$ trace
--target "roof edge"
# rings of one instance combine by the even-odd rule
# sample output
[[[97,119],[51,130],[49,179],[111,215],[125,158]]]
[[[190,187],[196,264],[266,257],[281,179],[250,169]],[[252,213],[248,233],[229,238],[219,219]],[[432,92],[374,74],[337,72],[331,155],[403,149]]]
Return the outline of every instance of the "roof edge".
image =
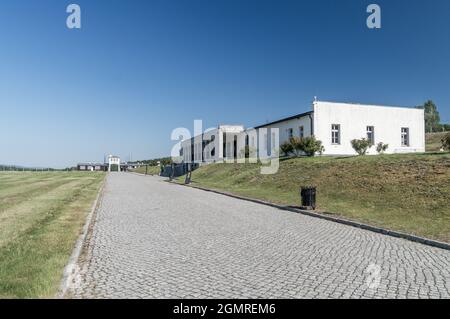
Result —
[[[297,119],[308,116],[314,113],[314,111],[310,111],[306,112],[292,116],[285,118],[281,119],[271,122],[261,125],[254,127],[254,129],[257,129],[275,124],[290,120]]]

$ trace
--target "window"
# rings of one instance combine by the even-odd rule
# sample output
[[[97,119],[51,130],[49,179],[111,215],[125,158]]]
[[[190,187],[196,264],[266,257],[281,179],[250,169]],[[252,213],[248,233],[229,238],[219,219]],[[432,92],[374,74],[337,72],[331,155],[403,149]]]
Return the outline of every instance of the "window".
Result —
[[[302,138],[304,137],[304,126],[300,126],[299,129],[299,137]]]
[[[367,126],[366,132],[367,134],[367,140],[371,143],[369,144],[373,145],[375,144],[374,127],[375,126]]]
[[[337,145],[335,144],[340,144],[340,125],[338,124],[332,124],[331,129],[331,133],[332,139],[331,143]]]
[[[401,128],[401,145],[407,147],[409,146],[409,128]]]
[[[293,137],[293,130],[294,129],[290,128],[288,130],[287,128],[288,137],[289,139]]]

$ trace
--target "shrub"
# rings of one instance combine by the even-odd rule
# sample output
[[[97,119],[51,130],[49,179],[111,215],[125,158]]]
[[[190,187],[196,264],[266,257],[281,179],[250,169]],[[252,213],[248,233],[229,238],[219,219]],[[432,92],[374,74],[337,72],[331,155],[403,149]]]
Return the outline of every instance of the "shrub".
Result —
[[[300,139],[300,147],[303,152],[308,156],[314,156],[318,152],[321,156],[325,150],[323,146],[321,141],[316,139],[314,136],[309,136]]]
[[[444,136],[441,141],[442,143],[442,147],[445,151],[446,150],[450,151],[450,132],[445,135]]]
[[[292,152],[295,153],[296,156],[300,156],[302,154],[303,148],[302,150],[302,145],[301,138],[297,137],[293,137],[289,139],[289,144],[290,144],[292,148]]]
[[[289,142],[284,142],[284,143],[280,145],[280,151],[284,156],[288,156],[294,152],[294,150],[293,145]]]
[[[388,144],[384,144],[383,142],[379,142],[377,145],[376,151],[380,154],[382,154],[387,150],[389,146]]]
[[[317,140],[314,136],[307,136],[309,137],[298,138],[300,137],[295,137],[291,138],[289,142],[292,146],[297,156],[304,154],[307,156],[314,156],[318,152],[321,156],[324,151],[325,150],[323,146],[321,141]]]
[[[358,154],[358,155],[362,156],[366,154],[367,150],[371,147],[371,142],[367,139],[363,138],[361,139],[355,139],[351,141],[351,144],[353,148]]]

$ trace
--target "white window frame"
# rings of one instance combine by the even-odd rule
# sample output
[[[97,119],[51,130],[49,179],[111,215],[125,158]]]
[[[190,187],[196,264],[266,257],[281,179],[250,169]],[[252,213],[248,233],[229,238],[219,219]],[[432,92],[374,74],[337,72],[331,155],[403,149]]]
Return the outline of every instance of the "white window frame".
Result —
[[[409,128],[405,127],[402,127],[401,130],[401,146],[404,147],[409,147],[410,145],[410,132]],[[405,142],[406,140],[406,144]]]
[[[371,143],[371,145],[374,145],[375,143],[375,127],[373,126],[367,126],[366,129],[366,134],[367,138]]]
[[[341,143],[341,125],[339,124],[331,124],[331,144],[334,145],[340,145]],[[337,140],[335,143],[335,139]],[[336,137],[335,135],[336,133]]]

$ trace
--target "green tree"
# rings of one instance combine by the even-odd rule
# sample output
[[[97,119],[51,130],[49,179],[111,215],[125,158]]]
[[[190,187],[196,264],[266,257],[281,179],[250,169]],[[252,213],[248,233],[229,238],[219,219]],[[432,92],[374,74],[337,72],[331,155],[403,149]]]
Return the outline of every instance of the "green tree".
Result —
[[[430,133],[439,130],[440,126],[440,117],[439,113],[435,104],[432,100],[428,100],[428,101],[423,104],[425,105],[418,107],[424,109],[425,113],[425,129],[427,133]]]

